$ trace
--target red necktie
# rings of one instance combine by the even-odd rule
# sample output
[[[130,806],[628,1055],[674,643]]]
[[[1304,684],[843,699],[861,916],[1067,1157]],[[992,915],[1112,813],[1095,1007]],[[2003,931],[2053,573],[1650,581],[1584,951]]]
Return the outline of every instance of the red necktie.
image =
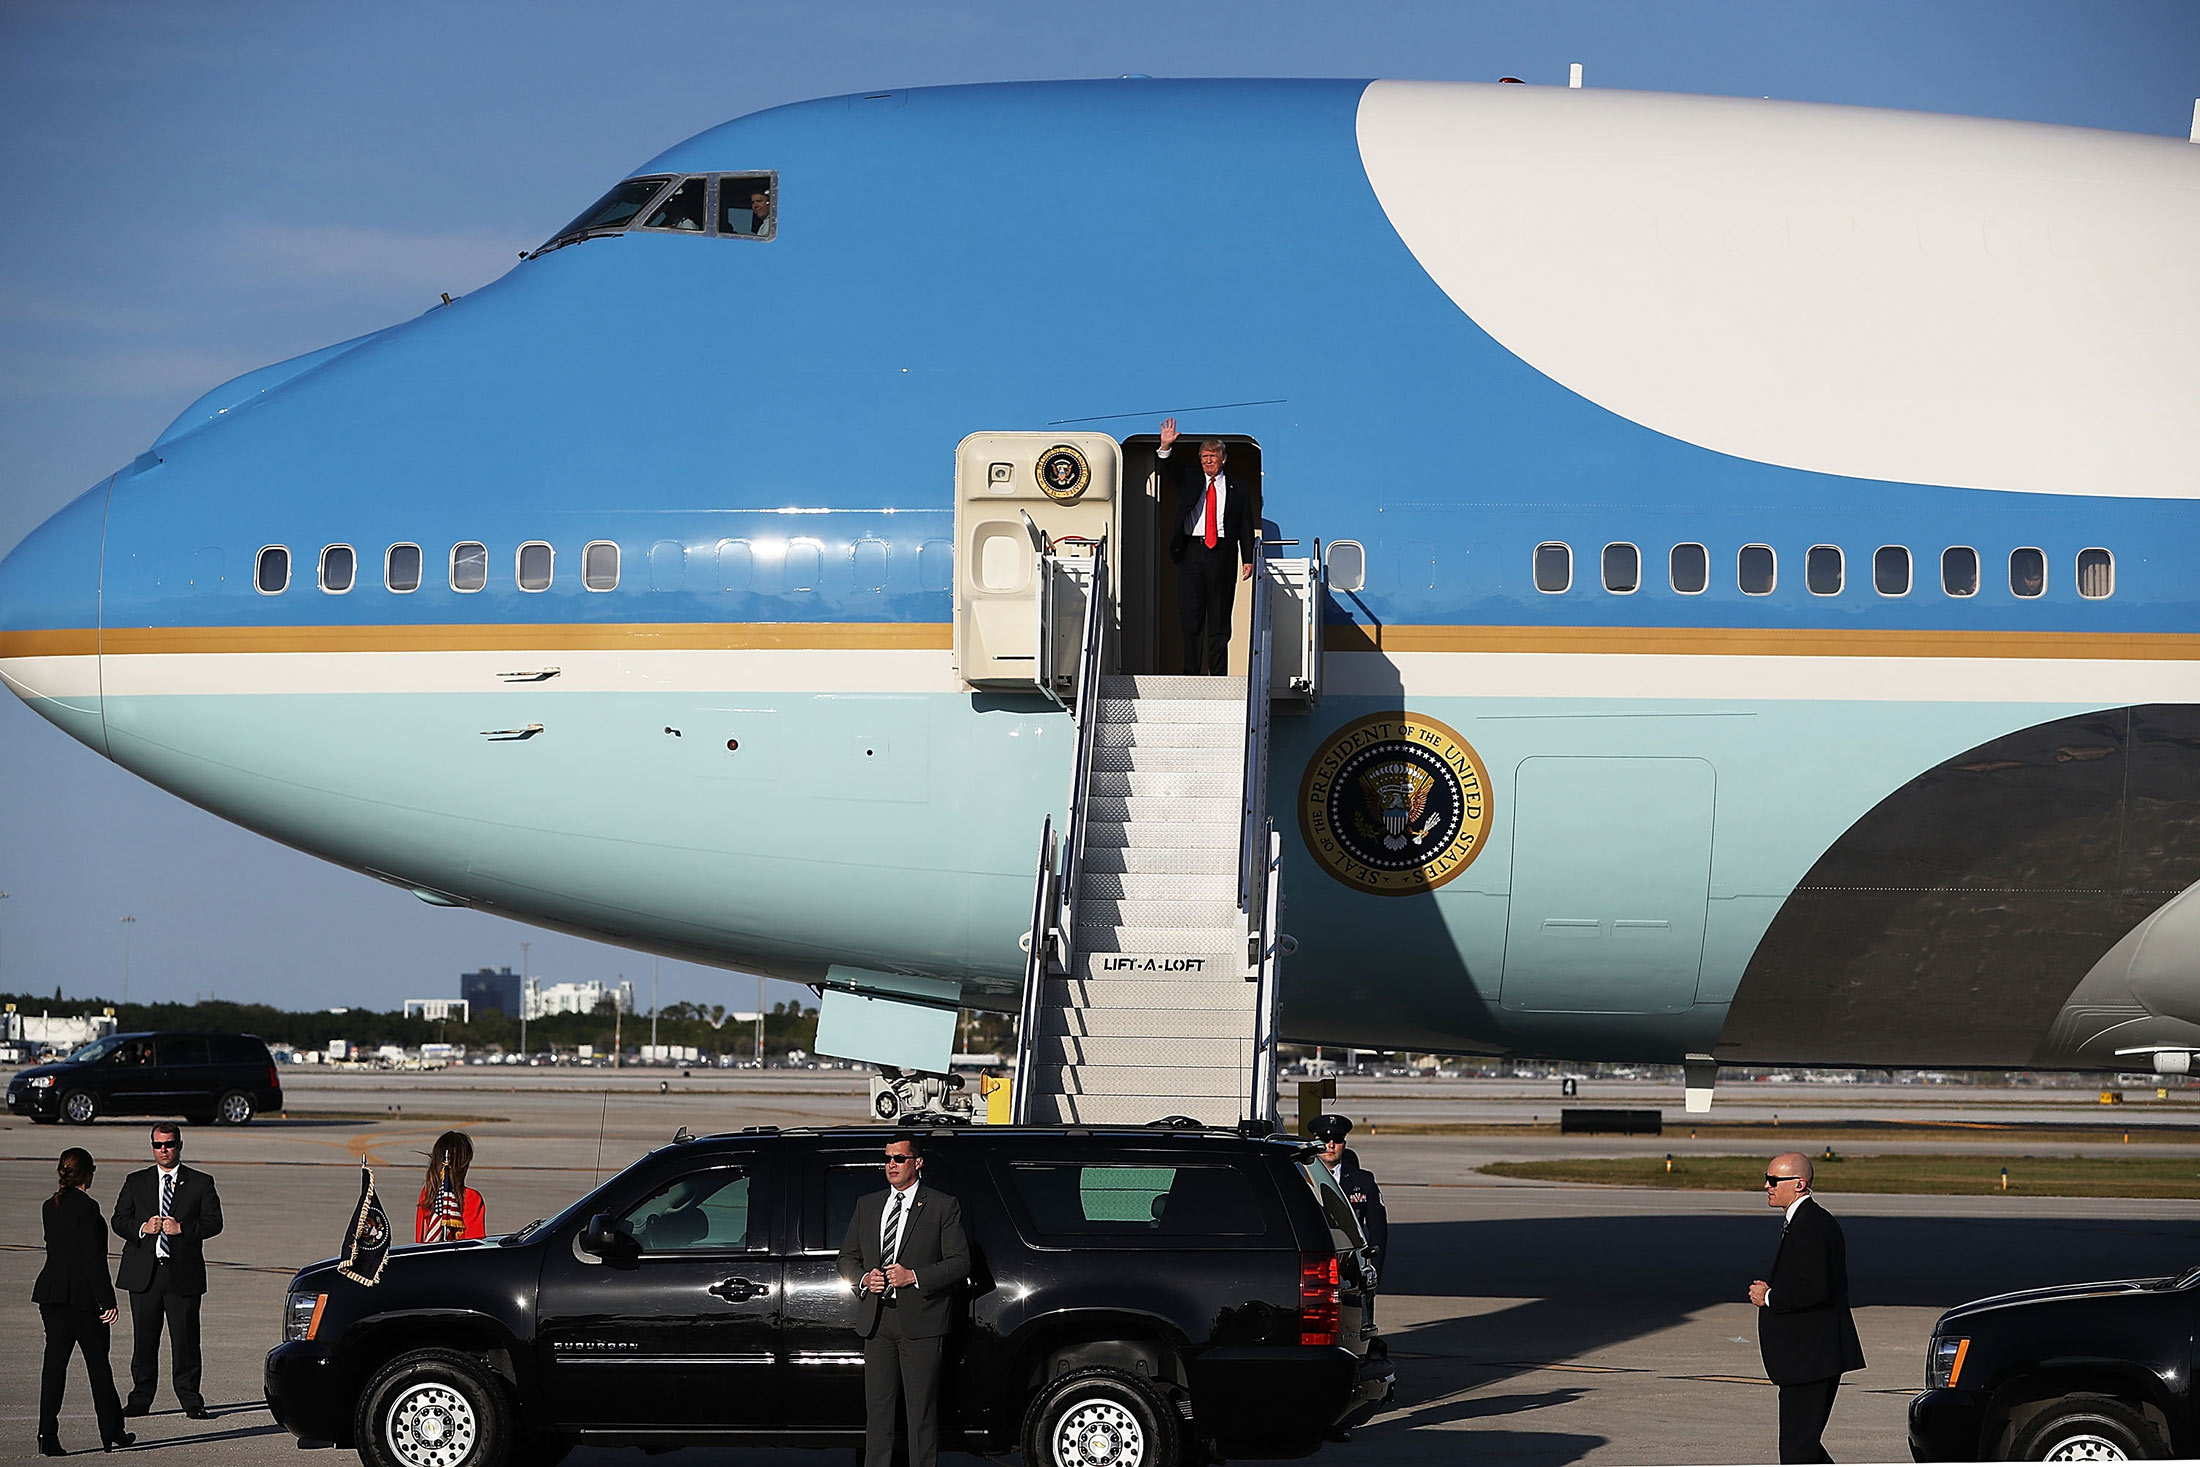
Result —
[[[1217,541],[1216,487],[1214,475],[1207,476],[1204,524],[1204,545],[1210,549],[1216,548]]]

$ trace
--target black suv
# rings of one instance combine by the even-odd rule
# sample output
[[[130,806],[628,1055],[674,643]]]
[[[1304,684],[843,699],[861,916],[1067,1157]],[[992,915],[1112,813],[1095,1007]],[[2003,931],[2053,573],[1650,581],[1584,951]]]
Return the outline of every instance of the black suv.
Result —
[[[2200,1268],[2169,1278],[2055,1286],[1974,1301],[1943,1313],[1934,1328],[1927,1356],[1926,1391],[1913,1399],[1909,1413],[1910,1450],[1917,1461],[2032,1460],[2123,1460],[2193,1456],[2200,1452],[2191,1376],[2192,1342],[2200,1323]]]
[[[15,1075],[8,1087],[8,1110],[44,1124],[62,1120],[85,1125],[103,1114],[180,1116],[199,1124],[247,1124],[259,1113],[280,1111],[283,1104],[278,1070],[264,1042],[250,1034],[134,1033],[110,1035],[78,1049],[65,1060],[34,1066]]]
[[[284,1341],[266,1358],[265,1394],[274,1417],[306,1445],[353,1444],[369,1467],[476,1467],[505,1460],[552,1463],[577,1442],[668,1448],[693,1443],[837,1444],[863,1439],[862,1355],[835,1257],[859,1198],[886,1186],[879,1162],[888,1128],[762,1129],[676,1142],[649,1155],[554,1217],[500,1239],[397,1250],[373,1288],[348,1281],[330,1261],[301,1270],[290,1285]],[[1207,1456],[1301,1456],[1389,1399],[1395,1374],[1371,1322],[1373,1270],[1348,1203],[1310,1147],[1214,1130],[979,1128],[927,1131],[924,1183],[959,1198],[974,1262],[949,1340],[940,1413],[942,1446],[989,1453],[1019,1446],[1032,1467],[1162,1467]],[[1105,1420],[1110,1432],[1064,1430],[1077,1420]]]

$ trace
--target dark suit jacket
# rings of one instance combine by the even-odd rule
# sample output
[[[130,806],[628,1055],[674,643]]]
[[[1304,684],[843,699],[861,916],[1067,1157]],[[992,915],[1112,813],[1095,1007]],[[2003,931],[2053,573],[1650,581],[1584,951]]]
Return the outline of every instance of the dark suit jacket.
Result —
[[[35,1282],[32,1298],[35,1303],[69,1306],[96,1313],[116,1307],[116,1297],[107,1273],[106,1228],[96,1203],[80,1188],[70,1188],[45,1202],[43,1209],[45,1262]]]
[[[172,1214],[181,1226],[181,1233],[169,1239],[170,1252],[168,1288],[176,1293],[203,1294],[206,1288],[203,1242],[223,1231],[223,1216],[212,1176],[183,1165],[179,1171]],[[159,1212],[160,1193],[158,1167],[149,1167],[131,1174],[123,1184],[111,1219],[114,1232],[125,1240],[115,1286],[131,1293],[145,1292],[152,1286],[156,1257],[154,1237],[139,1235],[142,1223]]]
[[[1185,530],[1186,519],[1205,495],[1205,479],[1194,439],[1180,438],[1168,457],[1156,459],[1167,492],[1163,497],[1164,512],[1168,515],[1170,558],[1179,562],[1194,539]],[[1227,483],[1222,517],[1218,527],[1218,552],[1235,545],[1242,563],[1250,563],[1253,555],[1254,533],[1260,522],[1251,477],[1232,475],[1226,460],[1223,473]]]
[[[1828,1379],[1866,1366],[1850,1308],[1844,1239],[1838,1222],[1812,1198],[1805,1197],[1784,1230],[1768,1282],[1771,1302],[1759,1311],[1760,1350],[1768,1376],[1777,1385],[1793,1385]]]
[[[912,1339],[946,1335],[952,1322],[955,1293],[970,1275],[970,1252],[956,1198],[921,1184],[911,1214],[904,1222],[898,1262],[916,1272],[917,1284],[898,1291],[896,1306],[904,1335]],[[854,1289],[864,1274],[880,1265],[880,1232],[889,1189],[860,1198],[836,1262],[841,1277]],[[850,1322],[860,1337],[867,1339],[877,1332],[882,1306],[879,1295],[858,1293]]]

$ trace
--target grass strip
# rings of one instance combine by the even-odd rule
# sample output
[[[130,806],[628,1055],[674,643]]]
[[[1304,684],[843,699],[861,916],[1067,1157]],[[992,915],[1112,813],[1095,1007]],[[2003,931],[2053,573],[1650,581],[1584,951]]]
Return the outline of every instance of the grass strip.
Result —
[[[2024,1155],[1999,1156],[1922,1154],[1839,1156],[1831,1161],[1816,1156],[1814,1189],[1829,1194],[1980,1195],[2002,1193],[2004,1167],[2009,1195],[2033,1196],[2200,1199],[2200,1157],[2089,1158]],[[1478,1170],[1496,1176],[1534,1180],[1688,1190],[1761,1192],[1766,1157],[1754,1156],[1679,1156],[1661,1156],[1489,1163]]]

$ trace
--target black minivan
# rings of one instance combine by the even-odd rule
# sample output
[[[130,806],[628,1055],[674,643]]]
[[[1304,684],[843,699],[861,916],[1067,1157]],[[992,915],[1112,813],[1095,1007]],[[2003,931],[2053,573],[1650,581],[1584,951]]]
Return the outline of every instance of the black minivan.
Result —
[[[181,1116],[197,1124],[247,1124],[259,1113],[280,1111],[283,1104],[278,1070],[265,1044],[255,1036],[239,1034],[175,1033],[113,1034],[80,1048],[62,1061],[38,1065],[18,1073],[8,1086],[8,1110],[41,1123],[87,1124],[102,1115]]]

